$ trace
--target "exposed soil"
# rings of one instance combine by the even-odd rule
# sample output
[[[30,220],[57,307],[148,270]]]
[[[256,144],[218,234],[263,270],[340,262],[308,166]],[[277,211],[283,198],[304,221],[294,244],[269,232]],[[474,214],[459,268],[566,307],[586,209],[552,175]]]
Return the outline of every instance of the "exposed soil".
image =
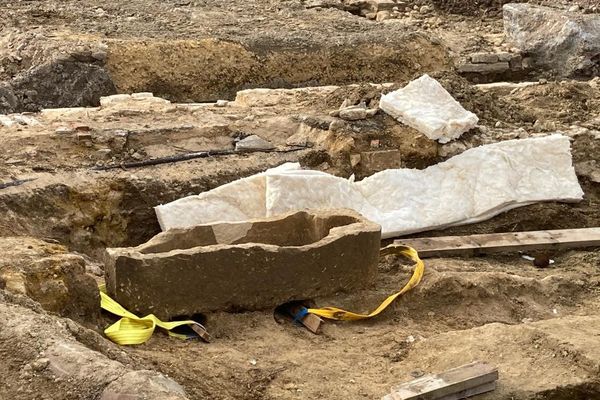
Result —
[[[591,227],[600,227],[600,90],[598,81],[544,80],[546,72],[532,71],[526,78],[534,83],[520,88],[511,83],[495,86],[475,85],[457,74],[453,65],[474,52],[513,51],[503,38],[501,6],[506,0],[466,1],[424,0],[398,5],[400,17],[377,22],[362,14],[367,2],[337,1],[206,1],[186,0],[127,2],[62,1],[0,2],[0,135],[4,140],[0,159],[0,399],[315,399],[378,399],[394,386],[427,373],[439,372],[478,359],[499,367],[498,388],[480,399],[600,399],[600,252],[596,249],[538,252],[556,261],[548,268],[536,268],[517,252],[483,257],[426,259],[426,273],[420,285],[400,298],[378,318],[362,322],[327,322],[318,336],[289,322],[277,323],[271,309],[248,312],[219,312],[203,315],[213,342],[179,341],[159,331],[144,345],[119,347],[104,337],[103,330],[116,319],[99,311],[96,284],[103,282],[103,252],[108,247],[139,245],[160,231],[153,207],[188,195],[203,192],[285,162],[300,162],[303,166],[358,180],[377,171],[360,163],[362,152],[397,149],[403,168],[425,168],[472,147],[504,140],[561,132],[571,138],[573,162],[585,196],[581,203],[541,203],[515,209],[480,223],[420,234],[429,236]],[[465,108],[479,115],[479,126],[452,143],[440,145],[383,113],[351,122],[329,115],[344,102],[375,108],[382,93],[395,90],[425,72],[437,79]],[[318,306],[337,306],[360,312],[370,311],[409,279],[413,267],[398,256],[380,258],[377,278],[368,289],[312,299]],[[233,154],[127,169],[123,164],[206,150],[229,151]],[[235,141],[255,134],[275,145],[275,152],[234,153]],[[547,0],[539,3],[564,8],[579,4],[582,12],[594,13],[595,1],[564,2]],[[157,96],[112,97],[100,103],[101,95],[151,91]],[[231,100],[227,105],[211,103],[219,98]],[[270,91],[240,90],[266,86]]]
[[[194,345],[157,337],[149,343],[134,350],[134,355],[145,360],[155,360],[157,352],[159,369],[192,389],[195,397],[255,399],[260,398],[377,398],[399,382],[412,379],[411,373],[417,370],[428,373],[441,365],[451,366],[458,358],[465,363],[482,356],[501,366],[501,374],[508,374],[520,360],[524,351],[545,353],[562,351],[557,345],[548,343],[539,348],[534,344],[546,340],[546,332],[523,335],[511,353],[494,341],[520,336],[517,325],[529,330],[532,322],[556,317],[554,310],[562,316],[572,316],[598,309],[598,279],[594,264],[599,261],[597,253],[566,254],[557,259],[557,269],[540,272],[516,255],[502,259],[474,260],[441,259],[430,261],[423,285],[405,297],[379,318],[373,321],[354,323],[327,323],[322,335],[316,336],[294,326],[276,324],[269,313],[249,313],[240,315],[220,314],[209,316],[209,324],[217,326],[216,343],[204,346],[200,352],[193,351]],[[371,310],[409,278],[410,268],[393,259],[382,261],[376,287],[370,291],[337,296],[333,299],[318,299],[319,305],[335,304],[353,310]],[[550,373],[541,362],[528,372],[529,383],[520,388],[502,387],[487,399],[528,398],[534,387],[550,387],[561,368],[582,368],[581,364],[559,354],[562,365]],[[218,389],[208,382],[199,382],[196,376],[207,374],[218,379],[222,386]],[[462,335],[472,335],[475,343],[454,347],[452,342]],[[563,327],[557,326],[547,333],[560,338]],[[241,393],[239,389],[240,381],[247,388]],[[469,352],[459,356],[460,350]],[[568,336],[558,340],[569,341]]]
[[[562,81],[560,82],[551,82],[532,87],[528,90],[524,91],[517,90],[508,97],[511,103],[517,103],[528,110],[536,119],[551,120],[557,120],[564,124],[580,124],[588,119],[591,111],[600,109],[600,104],[598,98],[598,88],[585,83]]]

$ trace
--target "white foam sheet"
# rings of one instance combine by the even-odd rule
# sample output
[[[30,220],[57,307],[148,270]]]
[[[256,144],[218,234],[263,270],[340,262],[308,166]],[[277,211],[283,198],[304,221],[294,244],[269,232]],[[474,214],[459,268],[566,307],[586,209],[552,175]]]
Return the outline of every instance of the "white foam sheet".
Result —
[[[272,216],[303,209],[352,208],[382,226],[382,237],[388,238],[432,229],[481,221],[507,210],[540,201],[579,201],[584,196],[572,165],[569,138],[558,134],[550,136],[501,142],[470,149],[446,161],[423,170],[407,169],[386,170],[356,182],[318,171],[302,170],[298,164],[288,163],[260,174],[232,182],[213,190],[155,207],[161,227],[165,230],[221,221],[241,221]]]
[[[379,107],[385,112],[401,122],[419,131],[432,140],[437,140],[441,143],[446,143],[461,136],[465,132],[475,127],[478,122],[478,117],[473,113],[464,109],[436,80],[426,74],[412,81],[403,88],[381,96]]]

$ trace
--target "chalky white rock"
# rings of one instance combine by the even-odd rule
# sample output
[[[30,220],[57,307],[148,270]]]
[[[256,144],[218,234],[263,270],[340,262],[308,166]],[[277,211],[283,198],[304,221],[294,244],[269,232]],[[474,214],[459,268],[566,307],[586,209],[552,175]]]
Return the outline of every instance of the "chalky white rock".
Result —
[[[446,143],[461,136],[465,132],[475,127],[478,122],[478,117],[473,113],[464,109],[436,80],[426,74],[412,81],[403,88],[383,95],[380,100],[380,108],[385,112],[401,122],[419,131],[432,140],[436,140],[440,143]]]
[[[262,173],[238,180],[201,194],[187,197],[155,208],[162,229],[181,228],[221,221],[239,221],[274,216],[297,210],[343,208],[353,209],[382,226],[382,237],[387,238],[434,229],[477,222],[488,219],[504,211],[541,201],[577,202],[583,198],[583,192],[578,182],[572,163],[569,138],[559,134],[549,136],[505,141],[470,149],[441,163],[422,170],[410,169],[388,169],[356,182],[315,170],[302,170],[298,164],[288,163]]]

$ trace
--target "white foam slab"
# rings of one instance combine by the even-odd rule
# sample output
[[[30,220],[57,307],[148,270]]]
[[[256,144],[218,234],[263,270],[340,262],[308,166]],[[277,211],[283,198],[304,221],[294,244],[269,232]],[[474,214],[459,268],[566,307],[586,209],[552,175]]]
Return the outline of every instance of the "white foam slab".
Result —
[[[222,221],[240,221],[277,215],[300,209],[339,208],[352,208],[382,226],[382,236],[386,238],[438,228],[482,221],[509,209],[541,201],[561,201],[572,202],[582,200],[583,194],[572,165],[569,138],[556,134],[550,136],[501,142],[470,149],[446,161],[423,170],[399,169],[382,171],[356,183],[319,171],[301,170],[299,164],[289,163],[256,175],[229,183],[213,190],[155,207],[162,230]]]

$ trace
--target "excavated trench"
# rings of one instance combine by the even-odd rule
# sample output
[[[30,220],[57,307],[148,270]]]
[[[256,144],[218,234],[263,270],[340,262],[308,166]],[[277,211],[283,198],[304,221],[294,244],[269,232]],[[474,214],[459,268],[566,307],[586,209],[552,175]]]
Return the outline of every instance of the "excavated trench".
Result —
[[[182,385],[190,398],[242,399],[291,398],[302,394],[309,398],[376,398],[416,371],[445,367],[467,359],[460,352],[492,361],[505,372],[511,387],[500,386],[491,399],[517,398],[546,400],[585,399],[600,396],[596,361],[584,349],[593,345],[580,335],[569,341],[571,331],[563,325],[552,325],[553,319],[574,318],[573,324],[596,326],[597,322],[584,320],[600,309],[597,251],[555,251],[556,267],[543,270],[533,268],[516,253],[469,259],[428,259],[425,280],[376,320],[349,324],[327,323],[321,336],[310,336],[289,323],[274,324],[271,312],[210,313],[202,317],[215,339],[211,345],[176,342],[159,333],[146,345],[121,350],[108,344],[99,335],[112,318],[90,310],[89,297],[78,301],[66,315],[92,330],[66,325],[78,342],[135,369],[152,369],[169,376]],[[341,45],[318,42],[309,45],[283,41],[243,43],[227,40],[109,40],[103,54],[89,48],[74,50],[68,59],[46,60],[0,84],[0,113],[30,111],[52,107],[98,106],[101,95],[147,91],[176,102],[203,102],[234,98],[238,90],[256,87],[282,88],[364,82],[400,82],[420,73],[449,69],[447,49],[417,33],[390,41],[373,39]],[[160,231],[153,207],[188,195],[200,193],[291,160],[313,168],[344,167],[334,171],[363,176],[370,172],[350,169],[350,152],[346,149],[331,157],[313,148],[294,153],[237,155],[136,169],[96,171],[72,165],[28,164],[33,181],[0,190],[0,232],[2,236],[29,236],[65,245],[69,250],[86,254],[85,263],[98,265],[105,248],[135,246],[145,242]],[[422,235],[451,235],[600,226],[600,186],[584,173],[579,176],[586,199],[578,204],[544,203],[514,209],[482,223],[431,232]],[[319,305],[339,305],[357,312],[375,308],[383,298],[399,289],[410,276],[411,266],[394,256],[380,259],[378,278],[368,290],[313,299]],[[575,165],[598,160],[597,141],[578,135],[572,140]],[[123,153],[168,142],[177,129],[167,129],[151,139],[130,135]],[[379,122],[365,122],[362,141],[404,146],[407,135],[392,140],[371,133],[389,127]],[[435,148],[407,156],[404,165],[421,168],[444,159]],[[521,382],[515,376],[528,374],[533,367],[540,383],[515,390]],[[0,345],[0,354],[16,364],[24,363],[26,351],[15,353]],[[231,127],[209,127],[201,133],[213,136],[236,134]],[[29,295],[50,291],[36,274],[35,291],[28,287]],[[50,384],[34,380],[31,384],[37,391],[54,390]],[[485,99],[466,96],[462,100],[472,108]],[[482,120],[490,124],[498,115],[486,108]],[[439,1],[440,6],[456,10],[459,2]],[[524,113],[513,121],[518,125],[532,119]],[[573,371],[577,379],[562,379],[566,369]],[[0,366],[0,372],[8,377],[16,371]],[[475,12],[476,4],[470,1],[465,13]],[[8,288],[6,277],[0,277],[0,289]],[[540,360],[524,366],[520,358]],[[88,280],[77,289],[94,287]],[[545,379],[545,363],[552,364]],[[488,1],[496,7],[504,1]],[[306,113],[297,109],[283,113]]]
[[[477,260],[443,261],[428,262],[428,274],[421,285],[380,318],[370,323],[325,327],[326,336],[322,339],[301,338],[302,346],[325,347],[316,352],[323,357],[334,357],[341,349],[324,343],[332,335],[339,342],[358,344],[354,338],[364,332],[386,332],[401,324],[406,334],[430,337],[452,330],[467,330],[495,323],[519,325],[526,321],[543,321],[557,316],[552,310],[559,309],[561,314],[576,314],[598,302],[598,280],[591,271],[600,261],[595,253],[590,253],[591,259],[586,262],[569,252],[551,253],[560,267],[544,272],[532,272],[532,267],[515,254]],[[198,193],[264,169],[264,165],[253,165],[241,170],[234,168],[202,177],[202,166],[193,170],[189,180],[162,180],[153,172],[131,171],[136,177],[98,177],[83,187],[60,183],[21,193],[2,193],[2,222],[3,234],[32,236],[57,241],[97,259],[105,247],[138,245],[160,231],[152,207],[194,193]],[[214,382],[220,382],[219,395],[212,398],[263,398],[271,381],[278,375],[276,364],[303,365],[303,361],[273,358],[257,349],[264,347],[264,339],[277,329],[277,341],[298,341],[296,327],[285,322],[278,328],[261,313],[225,315],[216,312],[202,317],[218,343],[208,355],[220,350],[227,354],[229,347],[244,343],[249,349],[248,357],[260,357],[269,364],[256,375],[248,375],[245,367],[236,367],[229,373],[233,380],[204,375],[207,367],[219,372],[232,361],[225,357],[192,359],[175,355],[188,353],[188,349],[159,335],[152,345],[125,350],[137,360],[135,365],[149,365],[179,382],[194,400],[215,395]],[[598,226],[599,214],[597,205],[600,198],[597,184],[583,182],[587,201],[574,205],[552,203],[534,205],[510,211],[486,222],[427,234],[462,234]],[[319,305],[342,305],[349,310],[366,310],[374,308],[383,298],[401,287],[410,274],[410,267],[393,260],[382,260],[379,277],[371,290],[315,299]],[[398,337],[391,348],[384,339],[362,337],[358,345],[365,356],[385,360],[395,365],[414,355],[411,344]],[[553,400],[578,398],[585,399],[597,395],[600,386],[587,382],[537,393],[533,398]],[[251,340],[232,331],[248,324],[256,326],[261,335]],[[234,387],[241,381],[254,393],[251,397],[234,395]],[[98,324],[85,317],[81,320],[99,332],[113,318],[105,317]],[[157,354],[158,347],[168,348],[176,359]],[[381,385],[393,386],[398,378],[378,380]],[[96,341],[84,336],[81,341],[94,348]],[[385,388],[369,388],[368,393],[382,393]],[[374,354],[371,346],[384,348]]]
[[[271,309],[263,312],[209,313],[200,317],[215,339],[209,346],[194,342],[183,344],[157,333],[148,345],[126,349],[120,357],[98,337],[113,318],[89,307],[95,300],[88,294],[93,283],[70,277],[63,283],[80,295],[69,308],[60,309],[47,293],[55,293],[43,284],[51,276],[33,274],[26,290],[48,309],[70,317],[92,330],[72,329],[78,341],[114,360],[127,359],[131,366],[161,371],[182,385],[190,398],[250,399],[279,397],[281,389],[302,377],[315,388],[301,387],[311,397],[328,397],[319,389],[320,376],[342,364],[362,363],[363,373],[354,378],[367,396],[379,396],[412,371],[425,368],[427,359],[446,352],[439,349],[472,349],[478,346],[452,337],[453,332],[462,332],[476,343],[487,343],[479,350],[472,350],[473,357],[484,358],[508,371],[514,371],[521,353],[532,346],[551,359],[557,369],[576,368],[581,382],[566,380],[556,387],[557,372],[522,391],[500,386],[493,398],[561,399],[595,397],[599,388],[590,358],[578,340],[566,344],[553,339],[553,331],[569,337],[564,325],[552,326],[549,321],[573,316],[581,324],[599,308],[598,252],[551,252],[558,266],[540,271],[515,254],[469,259],[436,259],[427,261],[427,273],[422,283],[375,320],[353,324],[326,324],[322,336],[306,336],[286,321],[274,323]],[[136,246],[160,232],[153,207],[192,194],[203,192],[288,161],[298,161],[313,168],[325,168],[342,158],[346,167],[349,157],[347,148],[333,157],[319,158],[324,150],[308,149],[295,153],[262,153],[211,158],[149,167],[100,171],[77,167],[81,154],[72,165],[65,164],[50,172],[53,156],[48,155],[45,168],[32,174],[34,180],[0,191],[0,226],[3,236],[30,236],[64,244],[68,249],[89,255],[82,263],[98,265],[97,278],[102,275],[101,255],[106,247]],[[426,233],[422,235],[469,234],[529,230],[592,227],[600,225],[600,189],[586,174],[579,176],[586,198],[578,204],[546,203],[515,209],[482,223]],[[378,277],[370,289],[312,299],[318,306],[333,305],[359,311],[374,309],[384,297],[401,288],[411,274],[411,266],[396,257],[380,259]],[[191,137],[186,130],[157,129],[144,135],[137,133],[128,138],[123,154],[160,145],[159,137],[187,141]],[[584,134],[573,139],[573,154],[576,165],[597,159],[596,142]],[[312,357],[329,360],[306,377],[306,356],[302,353],[275,351],[265,338],[279,349],[292,345],[314,349]],[[428,166],[442,160],[437,147],[430,151],[403,154],[408,165]],[[212,137],[208,143],[219,143],[236,130],[208,127],[201,132]],[[403,131],[399,137],[369,136],[369,140],[388,140],[390,144],[406,143],[409,134]],[[383,118],[365,123],[364,129],[380,130],[391,122]],[[92,153],[94,149],[62,147],[66,154]],[[338,396],[350,396],[354,392],[325,385]],[[333,374],[331,384],[345,380],[342,370]],[[246,394],[235,393],[240,381],[250,391]],[[506,359],[501,349],[508,346],[515,357]],[[3,287],[13,287],[15,282],[0,276]],[[325,131],[326,123],[311,123],[319,133]],[[18,365],[22,358],[0,348]],[[383,363],[396,373],[380,375]],[[136,111],[126,107],[125,118],[136,117]],[[502,336],[520,338],[504,344]],[[469,360],[455,355],[450,363]],[[261,362],[259,368],[248,364],[248,360]],[[358,351],[361,355],[360,362],[351,356]]]
[[[307,149],[288,153],[262,153],[216,157],[163,165],[101,171],[93,171],[94,161],[88,154],[97,154],[113,131],[120,135],[121,130],[100,122],[77,121],[88,124],[99,139],[88,142],[45,133],[7,140],[7,148],[21,152],[33,143],[46,147],[44,152],[36,151],[35,158],[25,164],[33,170],[19,186],[7,187],[0,191],[0,227],[4,236],[24,235],[55,240],[74,250],[98,257],[106,247],[137,246],[160,231],[153,207],[190,195],[206,191],[286,162],[298,162],[309,168],[321,168],[343,176],[354,174],[360,177],[375,172],[360,165],[352,166],[350,160],[357,150],[352,147],[364,146],[370,151],[369,142],[376,141],[399,152],[404,166],[420,168],[435,164],[449,156],[439,156],[444,147],[428,145],[410,130],[397,132],[395,121],[383,116],[365,122],[349,148],[345,132],[333,134],[328,127],[327,117],[313,116],[309,125],[284,117],[289,111],[283,105],[282,115],[263,117],[265,129],[252,120],[248,122],[240,112],[263,113],[263,111],[235,110],[230,112],[243,126],[227,117],[226,125],[209,116],[205,127],[197,118],[194,125],[183,124],[182,115],[175,113],[159,113],[170,125],[163,126],[164,121],[156,122],[156,129],[150,131],[128,128],[128,136],[115,155],[128,160],[133,152],[145,154],[149,158],[181,152],[180,147],[199,146],[194,151],[227,146],[240,129],[248,134],[266,135],[270,130],[291,132],[271,138],[285,144],[286,138],[294,132],[308,129],[317,136],[340,135],[344,140],[340,151],[338,138],[323,143],[324,148]],[[600,225],[600,189],[588,167],[599,162],[598,141],[586,134],[574,136],[572,143],[573,158],[585,196],[583,201],[573,204],[552,202],[536,204],[512,210],[478,224],[449,228],[443,231],[425,232],[420,235],[449,235],[594,227]],[[138,118],[133,109],[127,108],[125,113],[134,115],[114,118],[123,111],[117,110],[106,117],[115,127],[132,126],[129,118]],[[8,157],[28,157],[27,153]],[[190,142],[198,136],[199,143]],[[294,113],[308,111],[293,109]],[[76,167],[83,164],[90,167]]]
[[[65,39],[38,42],[17,36],[9,40],[10,46],[21,47],[27,44],[29,52],[22,57],[17,70],[5,59],[4,75],[0,73],[0,113],[37,111],[43,108],[97,106],[101,97],[117,93],[152,92],[157,96],[178,102],[213,102],[220,99],[232,100],[238,91],[250,88],[285,88],[348,84],[358,82],[389,82],[405,80],[417,72],[431,72],[449,68],[450,63],[447,51],[438,41],[420,33],[403,33],[388,39],[372,33],[362,35],[352,34],[335,44],[323,38],[265,37],[249,40],[223,40],[216,38],[181,40],[89,40],[72,43]],[[58,56],[38,55],[46,48],[53,48]]]
[[[135,246],[146,241],[160,231],[153,207],[193,194],[204,192],[234,180],[257,173],[286,161],[296,161],[295,155],[284,158],[275,157],[258,161],[259,157],[246,157],[241,160],[229,158],[197,161],[178,178],[171,175],[177,172],[177,164],[166,168],[133,169],[125,173],[99,172],[82,174],[65,172],[63,176],[67,180],[41,177],[22,188],[6,188],[0,195],[0,222],[4,235],[25,235],[55,240],[75,250],[97,256],[106,247],[120,247]],[[586,195],[585,200],[577,204],[555,203],[540,203],[509,211],[489,220],[477,224],[450,228],[441,231],[425,232],[419,236],[466,234],[594,227],[600,225],[600,191],[597,184],[582,178],[581,183]]]

